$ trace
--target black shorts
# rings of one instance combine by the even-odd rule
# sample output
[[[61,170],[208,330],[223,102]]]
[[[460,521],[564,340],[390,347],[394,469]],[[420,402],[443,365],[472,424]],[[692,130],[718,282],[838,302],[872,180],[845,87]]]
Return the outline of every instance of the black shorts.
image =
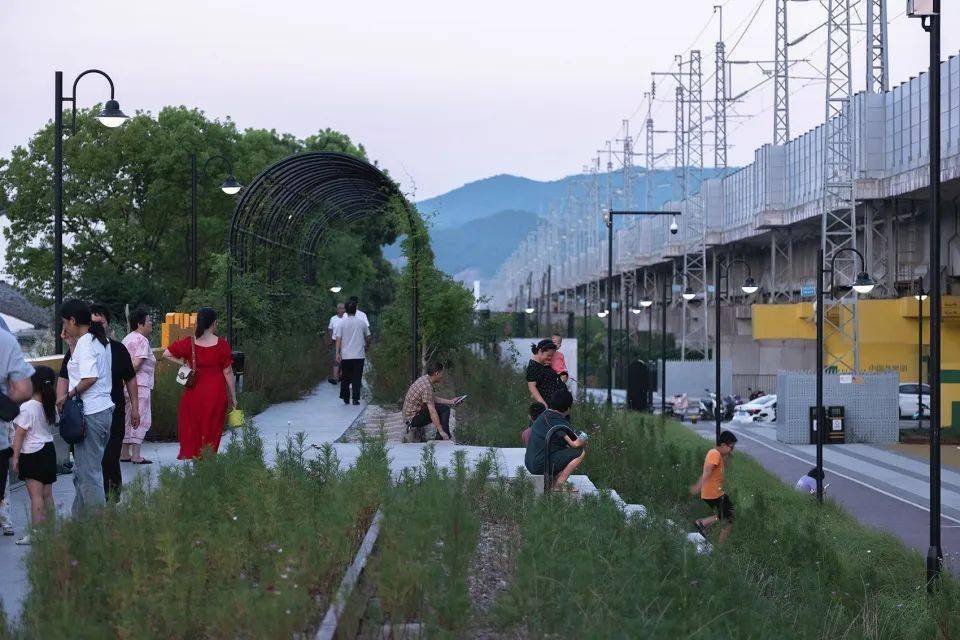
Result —
[[[561,472],[574,460],[580,457],[583,453],[583,449],[569,448],[570,447],[553,452],[550,459],[552,475],[556,476]]]
[[[727,494],[724,494],[719,497],[712,499],[703,499],[703,501],[711,507],[716,513],[720,520],[726,520],[732,523],[734,516],[734,505]]]
[[[47,442],[39,451],[32,453],[21,453],[19,460],[19,478],[23,481],[30,479],[46,484],[52,484],[56,482],[57,462],[55,448],[53,442]]]

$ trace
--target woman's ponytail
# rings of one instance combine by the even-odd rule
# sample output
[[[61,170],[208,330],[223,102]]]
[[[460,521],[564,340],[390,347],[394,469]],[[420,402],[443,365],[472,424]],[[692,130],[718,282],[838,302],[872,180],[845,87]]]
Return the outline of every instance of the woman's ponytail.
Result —
[[[89,331],[102,345],[107,346],[109,341],[107,337],[105,325],[99,322],[91,322],[89,326]]]
[[[217,314],[215,310],[209,307],[200,307],[197,312],[197,318],[195,330],[195,337],[200,338],[217,320]]]

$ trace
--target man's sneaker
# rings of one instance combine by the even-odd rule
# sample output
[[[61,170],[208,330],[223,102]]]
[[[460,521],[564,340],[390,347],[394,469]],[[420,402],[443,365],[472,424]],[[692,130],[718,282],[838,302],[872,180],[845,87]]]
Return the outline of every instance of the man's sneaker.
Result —
[[[16,535],[13,526],[8,522],[4,522],[0,527],[4,536],[11,536]]]
[[[16,545],[32,545],[31,535],[27,534],[22,537],[15,542]]]

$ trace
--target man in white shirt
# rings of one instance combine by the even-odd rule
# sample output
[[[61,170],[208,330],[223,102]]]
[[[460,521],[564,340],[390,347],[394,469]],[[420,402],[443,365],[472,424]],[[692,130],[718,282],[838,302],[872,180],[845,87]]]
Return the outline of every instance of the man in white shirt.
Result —
[[[58,397],[57,406],[61,412],[67,399],[79,397],[82,401],[87,433],[82,441],[74,445],[74,482],[76,493],[73,505],[73,515],[79,515],[90,508],[104,505],[102,461],[106,444],[109,436],[114,405],[111,395],[112,383],[112,365],[104,326],[98,323],[92,323],[90,307],[82,301],[70,299],[61,306],[60,314],[63,324],[63,335],[69,341],[76,340],[67,368],[68,378],[68,392]]]
[[[369,330],[370,324],[367,315],[363,311],[359,309],[359,302],[357,296],[351,296],[348,301],[352,302],[358,307],[357,309],[356,316],[364,322]]]
[[[371,341],[369,325],[357,316],[357,309],[355,300],[351,298],[345,305],[346,315],[341,321],[337,329],[336,350],[336,358],[340,365],[341,383],[340,397],[346,405],[350,403],[352,387],[352,398],[354,406],[359,404],[362,374],[365,358],[365,352]]]
[[[331,348],[332,367],[331,376],[327,381],[331,384],[337,384],[340,380],[340,374],[339,365],[336,359],[336,345],[337,329],[341,321],[345,315],[345,307],[344,303],[338,303],[335,315],[331,316],[329,321],[325,338],[327,343]]]

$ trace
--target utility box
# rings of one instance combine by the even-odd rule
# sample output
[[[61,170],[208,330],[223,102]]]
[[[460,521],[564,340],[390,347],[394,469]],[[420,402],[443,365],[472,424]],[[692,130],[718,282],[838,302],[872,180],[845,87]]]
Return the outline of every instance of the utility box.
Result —
[[[630,363],[628,368],[627,385],[627,393],[626,404],[629,409],[639,411],[646,411],[649,407],[653,381],[654,385],[656,381],[651,379],[650,368],[646,362],[637,360]]]

